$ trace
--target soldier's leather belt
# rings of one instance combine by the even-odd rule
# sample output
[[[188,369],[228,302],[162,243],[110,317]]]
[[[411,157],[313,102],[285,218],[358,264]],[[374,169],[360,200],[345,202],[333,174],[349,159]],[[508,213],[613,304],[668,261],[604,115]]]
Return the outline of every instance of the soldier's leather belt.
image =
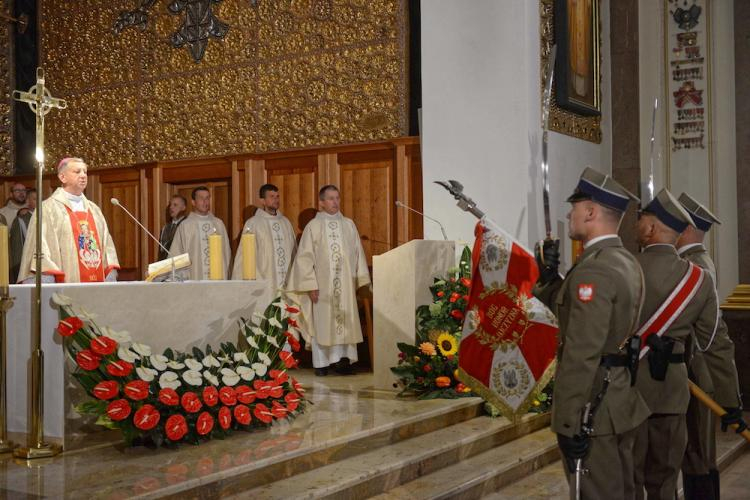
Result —
[[[615,354],[610,354],[602,356],[600,365],[607,368],[618,367],[627,367],[629,364],[627,355]],[[677,364],[685,362],[685,358],[684,353],[674,353],[669,356],[669,363]]]

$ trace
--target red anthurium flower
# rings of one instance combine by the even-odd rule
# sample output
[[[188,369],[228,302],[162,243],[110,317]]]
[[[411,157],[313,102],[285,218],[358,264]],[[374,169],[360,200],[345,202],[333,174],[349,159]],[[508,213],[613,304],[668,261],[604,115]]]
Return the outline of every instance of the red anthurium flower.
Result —
[[[240,403],[247,404],[254,402],[256,396],[256,392],[246,385],[242,385],[235,388],[235,392],[237,399]]]
[[[465,277],[463,277],[460,279],[460,283],[467,288],[471,286],[471,280]]]
[[[265,405],[261,403],[256,405],[253,413],[257,419],[267,424],[273,420],[273,415]]]
[[[199,435],[205,435],[209,433],[213,428],[214,424],[214,420],[213,416],[209,413],[204,411],[199,416],[196,423],[196,430]]]
[[[111,363],[106,366],[107,371],[110,375],[118,377],[126,377],[132,372],[133,368],[132,364],[122,360],[118,360]]]
[[[99,336],[91,341],[91,345],[90,346],[91,350],[100,355],[104,356],[112,354],[116,350],[117,346],[117,342],[110,338],[105,336]]]
[[[234,409],[233,414],[234,412],[234,417],[237,422],[242,425],[248,425],[251,421],[252,418],[250,410],[247,406],[243,405],[237,405]]]
[[[288,318],[287,321],[288,321],[288,325],[293,327],[298,328],[299,326],[297,322],[297,321],[292,318]]]
[[[274,417],[278,419],[283,419],[287,417],[288,411],[285,407],[276,401],[274,401],[271,411]]]
[[[272,386],[269,392],[269,396],[276,399],[281,398],[282,398],[284,393],[282,385],[277,382],[278,381],[273,381],[271,382]]]
[[[237,402],[237,396],[235,390],[231,387],[224,386],[220,389],[219,394],[219,398],[224,405],[230,406],[234,406]]]
[[[149,385],[147,382],[140,380],[136,380],[130,382],[126,384],[123,391],[127,397],[133,400],[137,401],[142,400],[148,397],[149,391]]]
[[[294,392],[289,392],[284,398],[287,404],[287,408],[291,411],[293,411],[299,406],[300,398],[298,394]]]
[[[160,419],[160,414],[156,408],[152,405],[146,404],[135,412],[133,419],[133,423],[138,429],[146,431],[154,428],[158,423]]]
[[[463,320],[464,316],[464,314],[461,310],[457,309],[454,309],[450,314],[454,319],[459,320]]]
[[[106,411],[107,415],[111,420],[115,421],[119,421],[123,420],[129,416],[131,412],[131,407],[128,401],[124,399],[119,399],[111,402],[108,406]]]
[[[293,368],[297,367],[298,363],[291,352],[281,351],[279,354],[279,356],[283,361],[287,369],[288,368]]]
[[[174,389],[169,388],[165,388],[160,390],[158,397],[159,400],[162,404],[170,406],[174,406],[178,405],[180,401],[179,397],[177,393]]]
[[[173,441],[178,441],[186,435],[188,431],[187,423],[184,416],[179,414],[169,416],[165,424],[165,432],[168,438]]]
[[[64,337],[72,336],[74,334],[83,327],[83,322],[80,318],[73,316],[60,321],[58,325],[57,330],[60,335]]]
[[[275,370],[270,370],[269,374],[278,384],[282,384],[287,381],[289,377],[287,372],[283,370],[277,370],[273,369]]]
[[[285,332],[285,336],[289,344],[294,352],[298,352],[300,350],[301,346],[299,342],[294,336],[291,332]]]
[[[76,355],[76,362],[82,369],[90,371],[96,370],[99,366],[101,361],[101,357],[88,349],[80,350]]]
[[[305,391],[300,383],[294,378],[292,378],[292,385],[295,391],[301,394],[303,394]]]
[[[264,380],[256,380],[252,383],[256,391],[256,399],[264,399],[268,398],[270,389],[272,388],[272,384],[268,381]]]
[[[218,416],[219,425],[220,425],[222,429],[226,430],[230,427],[232,418],[230,409],[224,405],[219,411]]]
[[[97,384],[92,390],[93,396],[101,400],[108,400],[114,398],[118,395],[119,391],[119,384],[114,381],[104,381]]]
[[[301,311],[297,308],[292,306],[286,306],[286,311],[292,314],[297,314]]]
[[[202,397],[203,395],[203,400],[207,406],[211,407],[215,406],[218,402],[219,398],[219,393],[215,386],[208,386],[203,390]]]
[[[189,413],[197,413],[202,408],[202,404],[199,397],[195,393],[191,392],[187,392],[182,395],[181,402],[182,407]]]

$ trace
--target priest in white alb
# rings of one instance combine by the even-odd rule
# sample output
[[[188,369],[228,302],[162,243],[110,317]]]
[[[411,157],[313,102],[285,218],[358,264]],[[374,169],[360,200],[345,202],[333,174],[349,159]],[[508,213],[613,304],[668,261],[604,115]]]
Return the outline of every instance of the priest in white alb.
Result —
[[[218,233],[221,237],[221,254],[222,258],[220,279],[227,279],[227,271],[231,254],[230,244],[225,226],[222,220],[214,216],[211,212],[211,195],[207,187],[199,186],[194,189],[191,195],[193,210],[178,227],[171,244],[169,253],[172,258],[184,253],[189,254],[191,264],[190,273],[190,280],[209,280],[210,267],[209,236]]]
[[[340,198],[339,189],[329,184],[319,191],[320,210],[304,229],[287,284],[287,291],[297,298],[302,311],[301,315],[303,322],[300,329],[307,342],[311,343],[313,363],[317,376],[328,375],[328,367],[333,365],[338,373],[351,373],[351,363],[358,361],[357,344],[363,341],[357,304],[356,293],[358,289],[371,283],[365,255],[357,228],[352,220],[343,216],[339,210]]]
[[[100,208],[85,197],[83,193],[87,185],[87,165],[81,158],[65,158],[59,164],[57,169],[58,177],[62,184],[50,197],[42,202],[42,281],[63,283],[116,281],[119,264],[114,243]],[[20,266],[18,282],[30,282],[34,280],[36,241],[36,215],[33,214],[28,229]]]
[[[280,211],[280,196],[278,187],[272,184],[264,184],[259,191],[261,208],[250,218],[245,223],[242,234],[255,234],[256,278],[268,281],[274,291],[284,287],[296,250],[296,235],[291,223]],[[237,249],[234,261],[232,275],[233,280],[243,280],[243,268],[244,258],[242,244]]]

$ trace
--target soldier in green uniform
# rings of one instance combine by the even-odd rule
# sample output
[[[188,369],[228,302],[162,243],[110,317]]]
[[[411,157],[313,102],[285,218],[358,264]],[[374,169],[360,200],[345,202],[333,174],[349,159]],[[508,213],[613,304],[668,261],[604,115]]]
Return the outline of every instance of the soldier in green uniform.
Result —
[[[691,396],[686,416],[688,439],[685,455],[682,463],[683,485],[685,500],[716,500],[720,499],[719,476],[716,460],[715,419],[712,412],[695,398]],[[713,286],[716,290],[716,272],[714,264],[703,243],[706,234],[713,225],[722,223],[709,210],[684,192],[678,199],[693,220],[695,227],[689,226],[683,231],[677,242],[677,253],[683,258],[701,267],[707,272]],[[689,378],[708,394],[714,397],[716,392],[707,363],[717,359],[713,357],[707,357],[702,354],[710,348],[723,350],[734,364],[734,350],[726,325],[717,309],[717,320],[714,333],[708,344],[702,345],[693,341],[686,344],[686,351],[689,355],[687,365]],[[722,427],[725,431],[729,423],[740,423],[741,413],[740,408],[733,408],[722,420]],[[718,389],[733,391],[732,386]]]
[[[705,272],[679,257],[675,245],[680,234],[689,226],[694,226],[693,220],[671,193],[664,189],[641,211],[637,226],[639,243],[644,248],[637,258],[642,267],[646,285],[645,301],[641,315],[641,325],[652,325],[642,336],[649,353],[642,358],[636,386],[648,404],[651,414],[638,431],[635,448],[636,474],[636,497],[642,499],[644,486],[649,499],[674,499],[679,472],[687,443],[686,414],[690,397],[686,362],[686,345],[692,336],[697,345],[707,347],[704,356],[716,388],[715,396],[718,403],[727,408],[738,408],[737,375],[733,362],[733,352],[729,338],[711,342],[716,323],[717,303],[713,282],[705,277]]]
[[[560,328],[552,412],[552,430],[556,432],[571,490],[574,495],[576,461],[582,459],[582,466],[589,471],[580,478],[581,497],[589,499],[631,499],[634,493],[633,447],[637,428],[648,417],[648,408],[632,385],[627,356],[622,348],[637,326],[643,294],[643,279],[637,261],[623,246],[617,232],[628,203],[637,199],[613,179],[588,167],[583,173],[574,192],[567,200],[572,206],[568,215],[570,237],[584,243],[584,253],[562,280],[557,271],[559,256],[557,242],[548,241],[536,252],[541,274],[536,291],[538,297],[548,305],[558,317]]]

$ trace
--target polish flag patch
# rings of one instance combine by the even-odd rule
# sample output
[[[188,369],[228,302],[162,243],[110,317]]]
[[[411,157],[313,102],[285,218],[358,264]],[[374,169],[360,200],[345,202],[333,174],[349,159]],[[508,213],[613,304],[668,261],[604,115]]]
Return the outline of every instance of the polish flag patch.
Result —
[[[593,300],[594,296],[594,284],[579,284],[578,289],[578,297],[581,302],[589,302]]]

